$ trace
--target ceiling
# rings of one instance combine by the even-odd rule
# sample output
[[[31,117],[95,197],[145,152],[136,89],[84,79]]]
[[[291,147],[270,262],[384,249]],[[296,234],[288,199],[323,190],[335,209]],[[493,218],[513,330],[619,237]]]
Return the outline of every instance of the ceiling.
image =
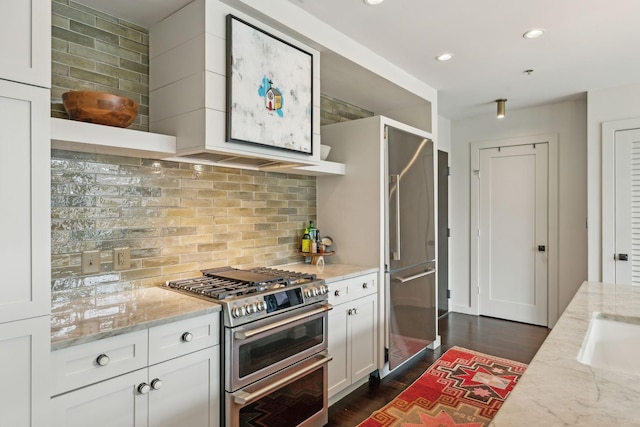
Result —
[[[447,0],[387,0],[379,6],[366,6],[362,0],[288,0],[388,60],[438,91],[438,114],[453,120],[486,114],[495,114],[495,99],[506,98],[507,115],[510,110],[582,97],[586,91],[640,82],[640,1],[636,0]],[[137,24],[149,27],[191,0],[78,0],[83,4],[126,18]],[[320,63],[329,68],[354,67],[335,55],[325,55]],[[543,28],[546,32],[541,38],[530,40],[523,38],[522,33],[533,28]],[[438,62],[434,58],[445,51],[453,54],[454,58],[447,62]],[[340,84],[339,80],[326,85],[323,77],[323,90]],[[371,83],[364,79],[359,84]]]
[[[288,0],[438,90],[438,113],[452,120],[485,114],[495,114],[495,99],[506,98],[507,116],[509,110],[572,99],[588,91],[640,82],[640,1],[636,0],[446,0],[387,0],[379,6],[366,6],[362,0]],[[546,34],[537,39],[525,39],[521,35],[532,28],[543,28]],[[447,62],[438,62],[433,58],[444,52],[452,52],[455,58]]]

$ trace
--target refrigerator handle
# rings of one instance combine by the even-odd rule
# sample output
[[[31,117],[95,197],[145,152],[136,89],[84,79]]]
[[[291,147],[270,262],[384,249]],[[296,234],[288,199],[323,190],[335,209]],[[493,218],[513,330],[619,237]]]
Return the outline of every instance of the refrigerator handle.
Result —
[[[392,260],[396,261],[400,260],[401,237],[400,236],[400,182],[401,176],[398,174],[390,176],[390,181],[396,186],[394,187],[396,198],[396,222],[395,226],[396,230],[396,243],[395,241],[396,250],[392,252]]]
[[[435,273],[435,269],[428,269],[427,271],[420,273],[407,277],[395,277],[393,280],[399,281],[401,283],[405,283],[421,277],[422,277]]]

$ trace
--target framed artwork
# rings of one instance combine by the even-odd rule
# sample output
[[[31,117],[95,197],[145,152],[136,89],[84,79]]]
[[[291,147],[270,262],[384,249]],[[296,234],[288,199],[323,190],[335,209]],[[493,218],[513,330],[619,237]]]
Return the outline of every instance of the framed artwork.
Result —
[[[252,143],[309,154],[312,154],[313,73],[312,68],[313,58],[311,54],[264,31],[232,15],[227,15],[227,121],[226,125],[227,141]]]

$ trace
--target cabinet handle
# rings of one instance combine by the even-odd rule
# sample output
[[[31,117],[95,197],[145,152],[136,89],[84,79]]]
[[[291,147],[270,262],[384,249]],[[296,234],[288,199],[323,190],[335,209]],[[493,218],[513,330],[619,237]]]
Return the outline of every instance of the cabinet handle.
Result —
[[[160,390],[158,389],[162,388],[163,384],[162,380],[156,378],[151,381],[151,388],[155,390]]]
[[[363,289],[368,289],[369,285],[369,283],[368,282],[364,282],[362,285]]]
[[[104,354],[101,354],[97,357],[96,362],[99,366],[106,366],[110,361],[110,359],[108,355]]]
[[[137,388],[137,391],[141,394],[147,394],[151,390],[151,386],[150,388],[149,384],[142,382],[144,383],[139,384]]]
[[[184,342],[191,342],[193,339],[193,334],[189,332],[186,332],[182,334],[181,339]]]
[[[340,290],[336,290],[334,293],[335,296],[338,297],[342,294],[341,293]]]
[[[357,308],[353,308],[348,310],[348,315],[357,315]]]

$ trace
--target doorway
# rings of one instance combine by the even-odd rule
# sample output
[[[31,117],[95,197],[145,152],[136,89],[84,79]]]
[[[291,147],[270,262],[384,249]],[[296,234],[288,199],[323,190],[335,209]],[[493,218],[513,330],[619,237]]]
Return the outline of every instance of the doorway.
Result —
[[[471,177],[471,306],[476,308],[477,314],[545,326],[552,326],[557,319],[557,254],[558,250],[557,239],[557,137],[553,134],[511,139],[471,143],[472,170]]]
[[[548,232],[547,219],[548,215],[547,186],[547,143],[489,148],[480,150],[480,168],[477,174],[480,195],[479,204],[480,218],[479,239],[480,251],[479,269],[479,314],[543,326],[547,325],[547,244]]]
[[[603,281],[608,283],[640,285],[640,226],[637,221],[640,217],[640,149],[640,118],[603,123],[602,182],[602,253]]]

